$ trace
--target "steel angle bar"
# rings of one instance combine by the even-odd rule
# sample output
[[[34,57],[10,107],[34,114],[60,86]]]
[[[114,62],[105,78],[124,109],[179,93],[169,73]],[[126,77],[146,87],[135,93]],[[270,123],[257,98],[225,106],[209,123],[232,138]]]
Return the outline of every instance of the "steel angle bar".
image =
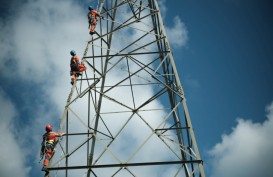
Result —
[[[64,148],[63,147],[61,143],[59,141],[58,143],[61,148],[63,154],[65,154]]]
[[[76,82],[78,81],[75,81],[74,85],[72,87],[66,102],[65,110],[64,111],[61,119],[59,128],[58,132],[60,133],[62,132],[62,128],[65,122],[65,119],[67,115],[68,110],[68,106],[71,99],[74,91],[76,87]]]
[[[113,140],[108,143],[107,146],[108,147],[113,143],[114,139],[116,139],[122,131],[132,118],[135,114],[134,111],[129,118],[127,120],[116,134],[113,139]],[[106,151],[105,149],[98,157],[94,162],[95,165],[96,163]]]
[[[82,81],[86,81],[95,80],[99,78],[87,78],[85,79],[78,79],[76,80]],[[90,86],[89,84],[88,88]],[[99,88],[98,86],[97,88]]]
[[[117,68],[123,71],[130,72],[127,70],[122,68],[115,65],[117,65],[117,62],[121,62],[119,61],[124,58],[122,58],[114,64],[110,63],[112,62],[107,62],[113,66],[108,70],[108,71],[114,67],[116,66],[116,68]],[[152,82],[151,81],[141,76],[136,74],[136,77],[138,77],[148,82]],[[156,61],[156,59],[151,62],[150,63],[151,64]],[[149,64],[146,66],[148,67]],[[144,70],[146,71],[145,68]]]
[[[129,162],[137,153],[148,141],[152,136],[153,134],[154,136],[154,131],[152,131],[152,132],[142,144],[138,147],[134,153],[132,153],[132,154],[128,159],[126,162]],[[171,112],[167,115],[165,117],[162,121],[158,126],[157,128],[158,128],[165,122],[169,119],[172,113],[176,107],[180,105],[181,104],[177,104]],[[144,121],[144,123],[146,122],[146,125],[151,128],[152,128],[145,120],[143,120],[143,119],[140,115],[140,118]]]
[[[174,74],[161,74],[157,75],[153,75],[157,77],[160,76],[165,78],[165,76],[174,76]],[[172,80],[168,78],[170,82],[171,80],[172,82]],[[174,86],[176,85],[174,84],[173,84]]]
[[[105,48],[104,47],[93,44],[91,44],[100,48],[103,48],[103,49],[112,51],[116,53],[116,54],[112,55],[109,59],[109,61],[112,57],[117,56],[117,54],[121,54],[120,53],[128,48],[133,45],[136,45],[140,48],[143,48],[143,46],[141,46],[139,47],[140,46],[136,44],[137,42],[147,36],[149,33],[147,33],[145,34],[129,44],[129,45],[126,46],[118,52],[112,50],[107,48]],[[89,56],[85,57],[86,58],[93,58],[93,56],[91,57],[92,56],[87,57]],[[97,56],[95,57],[99,57],[101,56]],[[150,32],[153,31],[152,29]],[[126,55],[125,53],[124,55]]]
[[[183,146],[183,145],[178,143],[175,141],[171,139],[166,136],[161,136],[164,138],[170,142],[171,142],[179,147],[179,149],[183,151],[183,152],[187,154],[191,157],[195,159],[196,159],[196,157],[191,155],[188,151],[187,152],[185,146]]]
[[[67,108],[71,111],[69,112],[73,112],[71,113],[81,122],[79,123],[83,123],[81,124],[86,127],[88,130],[89,128],[87,124],[86,126],[86,123],[74,112],[71,108]]]
[[[101,14],[105,14],[105,13],[111,17],[113,19],[114,19],[109,13],[110,11],[115,10],[119,7],[127,3],[124,1],[120,2],[122,3],[116,5],[115,7],[108,9],[107,9],[104,7],[103,6],[104,12]]]
[[[133,108],[131,108],[128,106],[122,103],[111,97],[106,95],[106,94],[99,92],[101,91],[95,90],[93,88],[93,90],[101,95],[109,100],[114,102],[132,111],[133,111]]]
[[[141,110],[136,110],[139,112],[155,111],[170,110],[170,108],[169,108],[160,108],[156,109],[149,109],[143,110],[145,109]],[[125,113],[129,113],[130,112],[131,113],[133,111],[112,111],[110,112],[102,112],[99,114],[112,114]]]
[[[152,81],[148,79],[136,74],[135,76],[144,80],[150,83],[152,82]],[[117,68],[123,71],[129,72],[127,70],[117,66]],[[108,62],[109,64],[113,65],[115,65],[110,62]]]
[[[159,97],[165,93],[166,93],[167,89],[166,88],[162,88],[161,90],[156,93],[156,94],[151,97],[136,109],[137,110],[138,110],[143,107],[150,103],[151,102]]]
[[[160,38],[150,42],[142,46],[140,46],[140,47],[133,50],[129,52],[128,53],[128,54],[132,54],[134,52],[144,48],[152,44],[153,44],[159,40],[163,39],[167,36],[164,36]],[[154,52],[145,52],[147,53],[143,52],[142,53],[143,55],[147,54],[145,53],[150,54],[165,53],[171,52],[168,50],[163,50],[165,51],[156,52],[152,53]]]
[[[132,80],[130,72],[130,66],[129,68],[128,58],[126,58],[127,63],[127,67],[129,72],[128,72],[130,84],[131,94],[134,107],[135,110],[135,100],[133,88],[132,84]]]
[[[175,78],[178,86],[179,92],[182,94],[180,95],[184,95],[184,93],[178,74],[174,61],[172,54],[171,52],[170,54],[170,59],[173,70],[174,74],[175,72]],[[198,148],[195,136],[192,128],[189,129],[189,130],[193,144],[196,154],[198,160],[201,159]],[[193,127],[192,126],[189,113],[188,110],[185,100],[182,96],[182,106],[183,106],[186,117],[186,121],[188,122],[188,126],[191,127]],[[166,31],[165,31],[162,18],[160,13],[158,13],[158,19],[159,23],[162,28],[161,28],[163,35],[166,35]],[[205,173],[202,164],[198,164],[200,172],[200,176],[205,177]],[[150,5],[154,5],[155,9],[159,11],[158,1],[153,1],[153,4]],[[170,45],[167,37],[165,40],[165,43],[168,49],[170,50]]]
[[[113,175],[110,176],[113,177],[117,174],[118,174],[118,171],[119,173],[122,169],[123,168],[119,168]]]
[[[138,70],[133,73],[129,73],[131,74],[127,77],[123,79],[114,85],[110,88],[103,92],[106,93],[112,89],[116,86],[120,84],[130,78],[138,73],[143,70],[148,66],[154,62],[155,61],[153,61],[149,63],[144,67],[142,67]],[[127,70],[125,70],[128,72],[131,72]],[[110,70],[109,68],[108,72]]]
[[[134,163],[130,163],[112,164],[95,165],[83,166],[79,166],[61,167],[50,167],[47,169],[51,171],[56,170],[64,170],[69,169],[67,170],[78,169],[95,168],[107,168],[120,167],[122,168],[136,166],[145,166],[162,165],[180,164],[195,163],[200,163],[203,161],[199,160],[195,160],[187,161],[182,160],[180,161],[170,161],[152,162]]]
[[[121,84],[115,87],[127,87],[132,85],[133,86],[140,86],[155,85],[159,85],[162,83],[155,82],[154,83],[150,83],[136,84],[132,83],[131,85],[129,84]],[[107,85],[109,86],[104,86],[105,88],[109,88],[113,86],[111,86]],[[99,88],[101,87],[96,87]]]
[[[79,96],[81,98],[89,91],[94,87],[95,87],[95,86],[100,80],[100,78],[96,79],[94,83],[91,84],[87,89],[82,92]]]
[[[105,55],[91,56],[84,57],[85,59],[88,58],[95,58],[104,57],[108,57],[110,56],[109,60],[110,60],[114,57],[119,56],[124,56],[139,55],[152,54],[156,54],[169,53],[170,51],[165,50],[167,51],[153,52],[148,52],[134,53],[134,52],[144,48],[158,41],[159,40],[164,39],[165,37],[164,35],[163,37],[150,42],[142,46],[140,46],[137,48],[125,54],[120,53],[122,50],[119,52],[116,52],[116,54],[108,55],[110,54]]]
[[[106,89],[105,93],[112,89],[113,88],[126,80],[130,77],[135,76],[133,75],[137,75],[137,73],[143,70],[147,71],[145,69],[145,68],[152,64],[152,63],[156,61],[156,59],[152,61],[143,67],[140,67],[140,69],[133,73],[132,73],[129,71],[125,69],[122,69],[126,71],[126,72],[130,72],[130,76],[128,77],[127,77],[116,84],[107,90]],[[118,64],[116,63],[115,65],[111,67],[108,71],[114,67],[114,66]],[[121,62],[119,61],[121,60],[117,61],[118,62]]]
[[[138,17],[137,17],[135,12],[134,9],[133,5],[131,1],[132,0],[125,0],[128,4],[135,18],[138,19]]]
[[[125,27],[131,28],[135,30],[150,34],[154,36],[159,35],[152,32],[148,32],[150,31],[145,30],[135,27],[129,26],[135,23],[136,23],[140,22],[138,20],[134,21],[131,23],[125,24],[127,23],[122,23],[114,21],[116,23],[121,24],[121,25],[113,30],[116,30],[114,31],[119,30]],[[149,27],[151,27],[144,23],[141,23]],[[147,15],[145,18],[149,17],[151,15]],[[108,20],[110,21],[111,21],[113,20]],[[105,19],[107,20],[109,19]]]
[[[138,113],[138,115],[145,124],[150,128],[152,132],[149,138],[151,138],[151,136],[155,134],[156,135],[157,135],[159,139],[161,139],[162,142],[168,147],[170,151],[172,151],[175,156],[179,159],[182,160],[180,156],[174,151],[176,150],[174,150],[167,144],[159,133],[155,131],[154,130],[149,124],[148,122],[144,120],[144,118],[140,115]]]
[[[84,121],[82,121],[82,120],[73,110],[69,108],[69,109],[75,116],[83,125],[84,126],[89,130],[90,130],[94,131],[95,130],[91,128],[87,125],[86,125]],[[97,134],[98,133],[110,138],[111,139],[112,139],[114,138],[102,132],[97,130]],[[94,136],[94,133],[93,134]]]
[[[142,6],[142,2],[144,1],[140,0],[140,5],[137,5],[136,2],[133,6],[137,7],[138,8],[142,8],[147,9],[151,11],[158,11],[155,9],[149,8],[149,7],[148,3],[146,6]]]
[[[155,70],[154,72],[154,76],[157,72],[157,70],[161,67],[159,66],[163,66],[162,65],[166,59],[169,55],[169,54],[168,52],[166,56],[165,54],[165,56],[161,62]]]
[[[139,11],[141,11],[142,5],[142,0],[140,0],[140,4],[138,8]],[[137,18],[140,18],[140,14],[139,12],[139,17]]]
[[[113,66],[107,70],[107,72],[105,74],[114,68],[124,57],[120,58],[115,64],[112,64]],[[126,55],[132,57],[130,55],[132,54],[128,55],[128,54],[123,55],[126,56]],[[139,50],[137,49],[133,51]],[[106,55],[107,57],[110,55]],[[98,56],[96,57],[100,57],[102,56]],[[110,60],[112,58],[111,56]],[[108,63],[110,63],[109,60]],[[152,63],[151,61],[150,65]],[[149,65],[148,63],[147,67]],[[151,53],[154,54],[156,53]],[[154,61],[156,61],[155,59]],[[140,49],[140,48],[139,47],[139,49]],[[139,53],[139,55],[140,55],[140,54]],[[128,71],[127,70],[127,72],[128,72]]]
[[[195,177],[194,176],[195,172],[196,172],[197,168],[194,168],[190,175],[191,176]]]
[[[86,135],[91,134],[92,136],[93,132],[90,133],[70,133],[62,135],[64,136],[68,136],[81,135]]]
[[[76,99],[81,98],[90,90],[100,81],[100,78],[98,78],[94,83],[89,86],[80,94],[76,97],[68,104],[66,105],[68,106],[73,103]]]
[[[177,171],[174,177],[177,177],[183,168],[185,166],[181,165],[179,169]]]
[[[143,117],[138,114],[142,120],[146,123],[153,132],[163,141],[174,154],[179,158],[180,158],[170,146],[160,137],[164,137],[166,136],[161,136],[164,134],[157,132],[159,131],[155,131],[159,129],[156,129],[155,130],[150,126],[149,125],[143,118],[141,118]],[[177,111],[172,111],[175,112]]]
[[[118,53],[118,52],[114,50],[109,48],[109,46],[107,46],[107,48],[100,45],[94,44],[92,44],[92,47],[97,47],[101,49],[103,49],[108,52],[109,52],[109,51],[114,53]],[[92,59],[100,57],[105,57],[109,56],[109,54],[102,56],[104,55],[99,55],[95,57],[94,54],[91,56],[85,56],[85,59],[90,58],[94,58]]]
[[[101,145],[104,146],[104,152],[108,151],[112,156],[113,158],[114,156],[114,160],[115,159],[120,163],[122,163],[122,161],[118,158],[116,154],[111,151],[109,147],[111,146],[107,145],[106,145],[100,142]],[[98,158],[93,165],[100,159]]]
[[[100,39],[102,40],[100,41],[103,41],[107,46],[108,48],[110,45],[103,37],[105,36],[101,37],[103,36],[99,35],[103,33],[101,33],[99,34],[99,33],[95,31],[95,32],[98,36],[97,40]],[[92,45],[94,45],[93,41],[94,43],[94,40],[93,40],[89,42],[92,42]],[[100,19],[100,21],[101,21],[101,20]],[[102,45],[101,44],[101,46],[102,46]],[[101,48],[101,47],[100,46],[100,48]]]
[[[196,154],[194,152],[191,147],[188,147],[192,153],[195,157],[196,159]]]
[[[190,175],[187,164],[184,164],[185,168],[187,175],[186,173],[187,177],[190,177]]]
[[[99,116],[100,118],[108,132],[111,136],[113,140],[113,136],[108,127],[102,118],[100,114]]]
[[[119,53],[125,50],[133,45],[137,46],[138,47],[140,46],[136,43],[138,42],[148,35],[150,33],[145,33],[145,34],[139,37],[139,38],[132,42],[131,40],[130,43],[130,44],[121,50],[120,49]],[[122,35],[122,40],[124,40],[127,42],[129,41],[126,41],[126,40]],[[146,48],[142,48],[145,49],[146,51],[150,51],[146,49]],[[153,29],[149,31],[150,32],[154,31],[153,30]]]
[[[85,140],[81,143],[68,153],[66,155],[65,153],[63,157],[62,157],[53,164],[55,165],[52,165],[53,167],[65,158],[71,155],[75,152],[86,143],[91,139],[94,137],[92,136],[87,138],[85,139],[87,140]]]
[[[106,151],[108,151],[118,162],[122,163],[122,162],[117,156],[117,155],[112,152],[109,147],[110,147],[109,143],[108,145],[103,144],[101,141],[98,141],[104,148],[102,153],[101,156],[100,156],[95,160],[94,164],[91,165],[95,165],[97,162]],[[110,142],[110,143],[113,142],[113,138]]]
[[[125,56],[141,55],[156,54],[164,53],[168,53],[170,51],[162,51],[158,52],[150,52],[134,53],[129,53],[131,52],[124,54],[118,54],[120,53],[109,55],[104,55],[90,56],[84,57],[87,58],[94,58],[107,57],[111,57],[111,58],[119,56],[123,56],[127,57]],[[142,48],[142,46],[138,49],[138,50]],[[151,42],[153,43],[156,41]]]
[[[181,97],[182,100],[185,98],[181,96],[183,95],[179,94],[181,93],[174,90],[165,83],[156,77],[152,75],[150,76],[159,82],[166,87],[171,91],[177,95],[177,96]]]
[[[184,127],[180,128],[167,128],[155,129],[155,131],[163,131],[164,129],[164,132],[160,134],[164,134],[166,131],[171,130],[175,130],[180,129],[180,130],[184,129],[188,129],[190,127]]]
[[[138,110],[138,112],[142,112],[147,111],[145,112],[150,111],[159,111],[166,110],[170,110],[170,108],[166,108],[162,107],[164,108],[160,108],[154,109],[156,108],[146,109],[142,109]]]
[[[128,167],[122,167],[124,168],[119,168],[111,177],[115,176],[117,174],[123,169],[127,170],[128,172],[134,176],[135,176],[129,169]]]
[[[135,62],[138,66],[142,67],[146,65],[145,64],[136,59],[131,56],[128,58],[132,58],[130,59]],[[144,70],[151,75],[151,77],[155,76],[154,77],[156,76],[147,70],[145,68]],[[149,69],[154,72],[154,69],[153,69],[148,66],[147,69]],[[173,81],[167,78],[164,79],[167,79],[168,82],[172,82]],[[154,61],[158,60],[161,58],[159,57],[154,60]],[[155,72],[159,75],[161,75],[161,73]],[[162,83],[161,81],[160,84]],[[175,85],[174,82],[173,84]]]
[[[96,115],[94,127],[95,131],[95,135],[96,133],[98,128],[99,120],[99,114],[101,110],[102,100],[103,95],[101,93],[103,93],[104,87],[103,87],[105,83],[105,74],[108,66],[107,63],[108,58],[106,58],[106,62],[103,69],[103,73],[101,85],[102,86],[100,90],[100,95],[99,96],[97,105],[96,110]],[[97,137],[93,138],[88,157],[88,165],[91,165],[93,161],[93,156],[95,148],[96,138]],[[107,38],[110,45],[109,44],[109,48],[110,48],[112,41],[112,32],[109,37],[109,39],[107,35]],[[90,173],[91,169],[89,167],[88,171],[87,176],[90,177]],[[113,18],[115,18],[116,14],[116,8],[113,13]],[[112,31],[114,27],[114,23],[112,23],[110,29],[111,27],[111,31]],[[115,5],[117,5],[117,0],[115,1]],[[109,51],[107,51],[108,53],[109,55]]]

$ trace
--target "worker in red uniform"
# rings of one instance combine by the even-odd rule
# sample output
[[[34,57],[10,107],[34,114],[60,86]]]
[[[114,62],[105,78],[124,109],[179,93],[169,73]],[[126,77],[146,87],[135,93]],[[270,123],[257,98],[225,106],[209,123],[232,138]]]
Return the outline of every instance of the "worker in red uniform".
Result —
[[[88,9],[89,9],[88,18],[89,24],[89,28],[90,32],[89,32],[92,36],[95,32],[95,28],[97,23],[97,17],[104,19],[102,15],[97,12],[97,11],[92,8],[92,6],[89,6]]]
[[[82,72],[86,70],[86,68],[83,64],[79,62],[79,57],[77,56],[75,51],[73,50],[71,51],[70,52],[71,56],[72,56],[70,61],[71,73],[70,71],[71,79],[71,84],[73,85],[75,80],[76,80],[79,75],[81,75],[81,71]]]
[[[58,142],[58,137],[60,137],[64,135],[64,133],[57,133],[52,131],[52,126],[48,124],[48,125],[45,126],[46,133],[43,135],[43,139],[42,144],[40,156],[42,161],[44,155],[44,161],[42,171],[45,171],[47,175],[49,172],[47,168],[48,164],[50,160],[53,156],[55,151],[55,147]]]

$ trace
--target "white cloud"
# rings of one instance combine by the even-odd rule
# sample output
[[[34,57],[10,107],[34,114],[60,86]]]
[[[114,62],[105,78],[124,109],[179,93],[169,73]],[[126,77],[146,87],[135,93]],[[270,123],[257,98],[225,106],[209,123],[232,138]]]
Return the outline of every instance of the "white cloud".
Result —
[[[173,47],[184,47],[187,45],[188,39],[188,31],[185,24],[184,24],[179,16],[175,16],[172,21],[173,22],[173,26],[166,26],[167,12],[168,10],[166,4],[166,0],[159,0],[158,2],[160,10],[160,12],[164,22],[167,35],[168,39],[170,43]]]
[[[268,177],[272,177],[273,175],[272,165],[273,161],[273,152],[272,154],[273,144],[272,138],[273,132],[273,103],[267,107],[267,120],[262,123],[254,123],[250,120],[238,119],[238,123],[237,125],[230,134],[226,134],[222,136],[222,142],[216,144],[210,152],[211,156],[213,157],[212,162],[213,168],[212,173],[212,177],[220,176],[223,177],[237,176],[244,177],[255,177],[259,176]]]
[[[25,157],[23,152],[21,149],[21,144],[19,144],[18,136],[16,139],[15,133],[17,133],[17,132],[14,126],[14,120],[17,114],[16,109],[10,100],[6,96],[2,90],[0,88],[0,105],[1,109],[0,114],[0,139],[1,143],[0,150],[1,154],[0,167],[0,173],[1,177],[19,176],[26,177],[27,177],[29,170],[25,163]]]
[[[183,47],[187,45],[188,37],[188,33],[187,29],[185,25],[181,20],[179,16],[175,16],[173,20],[174,26],[172,27],[166,27],[166,32],[170,43],[175,47]]]
[[[81,28],[80,26],[87,26],[86,22],[85,15],[78,6],[76,6],[70,1],[62,1],[31,1],[25,4],[22,4],[14,16],[9,19],[10,23],[6,24],[4,29],[2,29],[1,34],[6,34],[10,37],[8,40],[6,36],[1,36],[1,45],[5,46],[4,52],[0,59],[3,61],[9,60],[15,62],[15,67],[13,72],[3,72],[8,76],[16,77],[20,76],[21,78],[43,83],[44,78],[52,79],[50,77],[57,74],[62,73],[69,67],[69,50],[74,49],[81,53],[84,47],[84,43],[81,42],[86,39],[86,35],[77,35],[80,34],[86,34],[86,28]],[[2,65],[4,70],[6,67]]]

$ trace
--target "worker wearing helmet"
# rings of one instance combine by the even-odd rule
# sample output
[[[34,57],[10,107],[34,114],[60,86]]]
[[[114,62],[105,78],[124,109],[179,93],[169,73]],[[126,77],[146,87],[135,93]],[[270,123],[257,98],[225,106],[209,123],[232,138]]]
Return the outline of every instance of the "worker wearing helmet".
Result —
[[[48,169],[47,168],[48,164],[50,160],[53,156],[55,151],[55,147],[58,142],[58,137],[60,137],[64,135],[64,133],[57,133],[52,131],[52,126],[48,124],[48,125],[45,126],[45,130],[46,132],[43,136],[43,138],[41,150],[40,156],[42,161],[44,155],[44,161],[42,171],[46,171],[44,172],[49,173]]]
[[[89,28],[90,32],[89,32],[92,36],[95,32],[95,28],[97,23],[97,17],[104,19],[102,15],[97,12],[97,11],[92,8],[92,6],[89,6],[88,9],[89,9],[88,18],[89,24]]]
[[[83,64],[79,62],[79,57],[77,56],[75,51],[73,50],[71,51],[70,52],[71,56],[72,56],[70,61],[71,73],[70,71],[71,79],[71,84],[73,85],[75,80],[76,80],[79,75],[81,75],[81,71],[82,72],[86,70],[86,68]]]

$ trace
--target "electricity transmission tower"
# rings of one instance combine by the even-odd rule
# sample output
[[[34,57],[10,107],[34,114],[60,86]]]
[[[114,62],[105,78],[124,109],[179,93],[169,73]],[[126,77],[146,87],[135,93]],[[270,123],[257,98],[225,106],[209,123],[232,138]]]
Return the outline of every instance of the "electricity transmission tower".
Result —
[[[102,13],[104,19],[99,19],[96,28],[96,34],[90,37],[82,59],[87,68],[73,85],[69,94],[61,121],[59,132],[67,133],[57,146],[55,154],[48,169],[59,176],[116,177],[201,177],[205,177],[202,161],[198,149],[183,91],[158,6],[157,0],[101,0],[98,4],[97,11]]]

